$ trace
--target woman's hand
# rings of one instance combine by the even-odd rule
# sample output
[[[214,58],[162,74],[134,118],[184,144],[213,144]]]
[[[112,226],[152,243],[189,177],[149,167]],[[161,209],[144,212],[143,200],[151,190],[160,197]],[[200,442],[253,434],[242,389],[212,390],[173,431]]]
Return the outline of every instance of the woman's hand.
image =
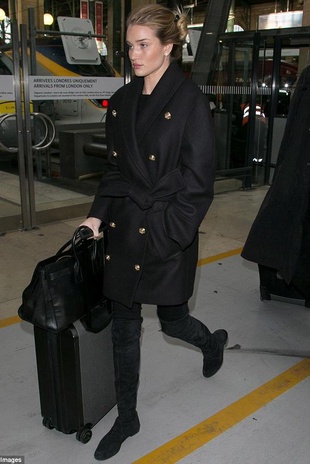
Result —
[[[100,219],[93,217],[89,217],[79,226],[86,226],[90,228],[93,232],[94,236],[95,239],[100,237],[99,229],[101,225],[102,221]]]

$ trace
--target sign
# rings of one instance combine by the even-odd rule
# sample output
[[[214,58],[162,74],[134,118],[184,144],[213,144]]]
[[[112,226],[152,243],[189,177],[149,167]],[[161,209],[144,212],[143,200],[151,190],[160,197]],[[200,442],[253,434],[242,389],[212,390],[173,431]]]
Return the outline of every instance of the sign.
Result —
[[[289,12],[272,13],[268,15],[263,15],[259,16],[258,21],[258,29],[272,29],[292,27],[301,27],[302,25],[303,11],[287,11]]]
[[[95,34],[98,35],[103,35],[103,3],[100,1],[95,1]],[[99,40],[99,39],[100,38],[96,39]]]
[[[109,99],[115,92],[119,88],[124,85],[124,79],[120,77],[119,78],[109,77],[80,77],[40,76],[29,76],[29,91],[31,100],[75,99]]]
[[[13,76],[7,75],[1,75],[0,84],[0,100],[4,100],[9,101],[15,100],[14,90],[13,85]]]
[[[89,4],[88,0],[80,0],[80,18],[85,19],[89,19]]]
[[[73,64],[91,64],[100,65],[101,62],[96,42],[92,35],[94,35],[92,22],[88,19],[75,18],[58,16],[57,21],[61,32],[65,32],[76,35],[72,36],[64,35],[61,36],[66,57],[68,63]]]

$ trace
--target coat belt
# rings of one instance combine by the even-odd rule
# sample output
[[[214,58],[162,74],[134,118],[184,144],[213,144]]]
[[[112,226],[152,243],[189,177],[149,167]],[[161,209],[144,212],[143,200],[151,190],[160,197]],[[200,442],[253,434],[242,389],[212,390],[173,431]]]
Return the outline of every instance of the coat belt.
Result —
[[[107,181],[100,193],[101,196],[108,197],[129,197],[143,210],[150,209],[156,201],[169,201],[169,198],[181,190],[185,189],[185,184],[179,169],[175,169],[167,174],[162,178],[150,189],[144,187],[137,184],[132,184],[125,180]]]

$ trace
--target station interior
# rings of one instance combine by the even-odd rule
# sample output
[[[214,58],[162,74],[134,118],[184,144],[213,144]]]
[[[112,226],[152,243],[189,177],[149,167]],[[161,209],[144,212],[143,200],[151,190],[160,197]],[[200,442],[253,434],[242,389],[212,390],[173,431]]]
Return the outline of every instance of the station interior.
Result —
[[[310,0],[220,0],[168,1],[118,0],[114,1],[70,0],[0,1],[0,271],[1,391],[0,462],[20,462],[35,464],[95,462],[93,455],[98,442],[112,426],[117,414],[115,404],[92,429],[91,440],[82,444],[74,432],[68,435],[45,426],[41,411],[33,326],[18,317],[23,291],[30,282],[36,264],[57,252],[87,215],[100,180],[105,174],[106,145],[105,116],[110,95],[132,78],[129,60],[124,50],[125,18],[132,9],[146,3],[160,3],[172,8],[179,5],[188,13],[189,27],[180,65],[189,79],[193,80],[209,98],[214,125],[217,159],[214,200],[199,230],[199,257],[194,295],[190,301],[191,314],[206,323],[212,331],[224,327],[230,336],[221,370],[211,380],[202,377],[202,352],[165,336],[160,330],[155,307],[146,304],[143,310],[143,326],[141,372],[138,399],[141,432],[124,443],[119,453],[107,462],[118,464],[177,463],[194,464],[309,464],[310,394],[310,304],[306,299],[283,298],[272,295],[270,301],[262,298],[258,265],[242,258],[241,253],[251,227],[272,183],[292,98],[302,72],[310,63]],[[89,23],[93,29],[91,38],[60,35],[78,29],[78,34],[88,33]],[[82,40],[90,40],[94,58],[83,55]],[[69,61],[71,55],[78,56],[78,65]]]

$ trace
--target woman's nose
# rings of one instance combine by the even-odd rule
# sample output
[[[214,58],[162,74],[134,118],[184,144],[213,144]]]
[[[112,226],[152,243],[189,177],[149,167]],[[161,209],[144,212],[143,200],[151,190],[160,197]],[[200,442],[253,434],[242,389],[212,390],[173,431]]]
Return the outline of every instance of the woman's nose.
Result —
[[[130,57],[133,61],[137,56],[137,49],[133,47],[134,48],[131,48],[129,52],[130,56]]]

